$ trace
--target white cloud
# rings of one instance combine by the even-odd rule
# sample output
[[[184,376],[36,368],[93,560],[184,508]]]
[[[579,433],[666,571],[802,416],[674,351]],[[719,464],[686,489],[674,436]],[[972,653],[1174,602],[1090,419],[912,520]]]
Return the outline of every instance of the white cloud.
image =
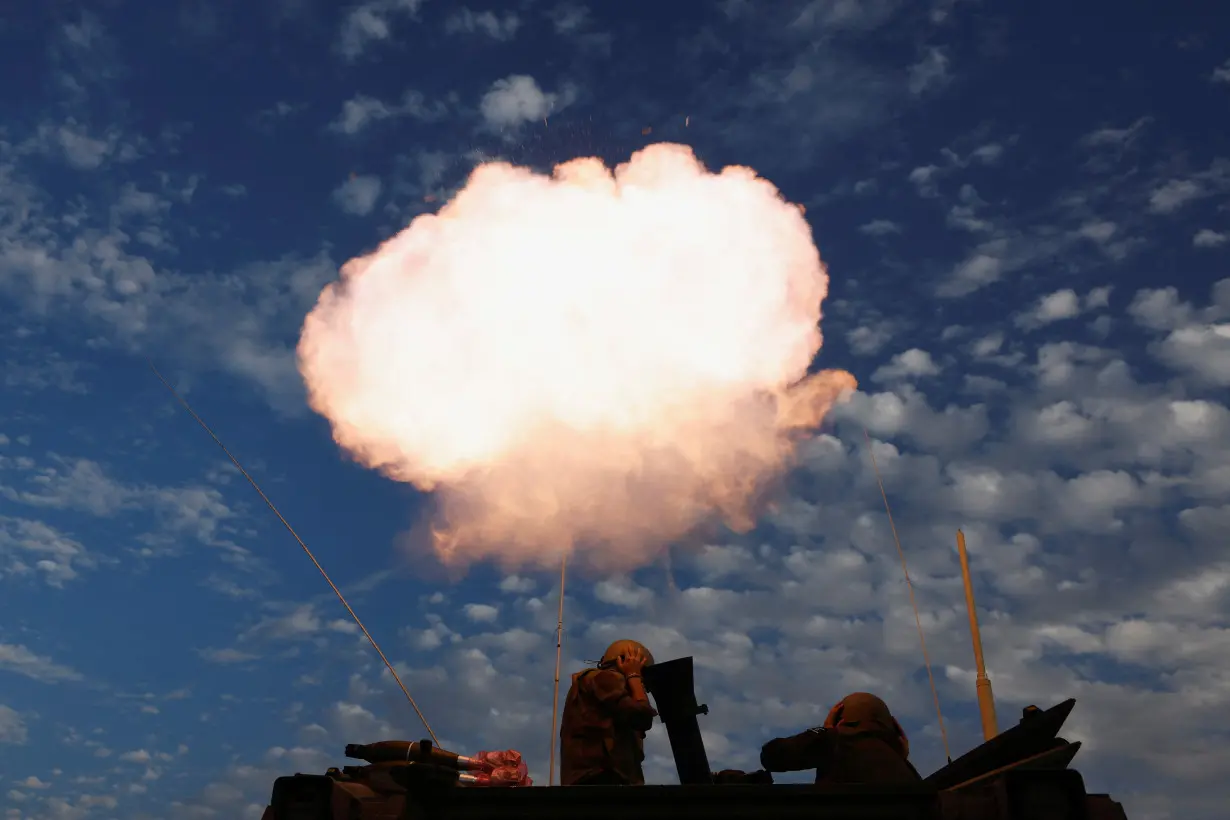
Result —
[[[1220,66],[1214,69],[1209,79],[1214,83],[1230,84],[1230,60],[1228,60]]]
[[[256,129],[265,133],[271,133],[280,122],[306,109],[306,104],[301,103],[297,104],[282,100],[260,110],[252,118],[252,124]]]
[[[938,25],[946,23],[952,15],[957,5],[962,2],[969,2],[972,0],[933,0],[929,17],[932,23]]]
[[[445,31],[449,33],[481,34],[498,41],[507,41],[513,39],[522,22],[517,14],[509,11],[500,16],[491,11],[474,12],[465,6],[454,11],[445,21]]]
[[[1005,243],[998,241],[986,246],[984,251],[973,253],[956,267],[946,281],[937,288],[937,295],[944,297],[960,297],[973,292],[1000,279],[1005,272],[1006,266],[998,253],[1005,249]]]
[[[1113,286],[1102,286],[1089,291],[1084,298],[1083,303],[1084,310],[1088,311],[1091,310],[1103,309],[1109,307],[1109,302],[1110,296],[1113,291]]]
[[[1117,225],[1112,222],[1104,220],[1099,220],[1086,223],[1079,228],[1079,233],[1084,237],[1098,243],[1103,243],[1111,239],[1115,234],[1117,230]]]
[[[992,332],[973,341],[969,347],[970,355],[976,359],[985,359],[998,353],[1002,347],[1004,342],[1004,336],[1002,332]]]
[[[34,485],[39,491],[22,491],[16,486],[5,487],[3,494],[11,500],[27,504],[57,508],[77,508],[101,517],[111,516],[135,503],[140,491],[123,485],[111,479],[97,463],[84,458],[73,461],[61,460],[59,464],[41,469]]]
[[[357,739],[364,738],[386,738],[395,736],[398,732],[383,721],[378,719],[373,713],[359,704],[340,701],[333,704],[326,721],[337,736]]]
[[[960,188],[958,195],[958,203],[953,205],[949,211],[946,220],[949,226],[965,230],[974,233],[985,233],[993,230],[993,225],[987,220],[977,215],[987,204],[978,194],[976,189],[972,185],[966,184]]]
[[[1230,386],[1230,322],[1185,327],[1174,330],[1156,348],[1159,358],[1177,369],[1184,370],[1209,382],[1222,386]]]
[[[397,103],[388,103],[366,95],[359,94],[344,102],[338,115],[328,126],[329,130],[351,136],[361,133],[374,123],[384,120],[403,117],[408,117],[421,122],[436,122],[448,115],[449,107],[444,101],[428,101],[422,93],[411,89],[406,91]]]
[[[0,704],[0,743],[19,745],[26,743],[28,738],[28,729],[20,714],[10,707]]]
[[[495,81],[482,98],[479,105],[480,111],[486,123],[493,128],[514,128],[526,122],[538,121],[564,109],[577,99],[577,91],[572,85],[564,84],[558,92],[546,93],[538,85],[534,78],[526,75],[511,75],[505,78]]]
[[[1122,128],[1104,127],[1085,134],[1079,141],[1086,147],[1106,147],[1121,148],[1126,146],[1137,138],[1144,128],[1148,126],[1152,120],[1148,117],[1142,117],[1126,127]]]
[[[978,291],[1012,274],[1071,250],[1080,237],[1076,232],[1063,233],[1046,224],[1020,228],[1007,224],[996,224],[988,221],[979,232],[981,239],[946,277],[941,278],[934,292],[942,298],[960,298]]]
[[[500,581],[498,588],[503,592],[515,594],[527,594],[531,592],[535,589],[536,585],[533,579],[513,575],[506,577]]]
[[[380,178],[373,175],[352,176],[334,190],[332,196],[336,204],[346,213],[358,216],[365,216],[373,210],[380,196],[383,186]]]
[[[1146,327],[1154,330],[1171,329],[1187,322],[1193,311],[1191,304],[1179,302],[1177,289],[1171,287],[1159,289],[1149,289],[1138,291],[1128,308],[1129,314],[1139,323]]]
[[[1077,317],[1082,313],[1081,300],[1073,289],[1062,289],[1041,298],[1033,308],[1018,315],[1015,319],[1017,325],[1024,328],[1037,328],[1054,322]]]
[[[911,94],[920,95],[947,84],[951,78],[948,71],[950,59],[942,48],[934,47],[928,47],[921,59],[910,67],[908,73],[908,87]]]
[[[874,29],[886,23],[899,9],[898,0],[865,0],[859,3],[848,0],[809,0],[801,9],[791,24],[793,28],[819,33],[850,31],[864,31]]]
[[[143,511],[155,519],[158,525],[138,537],[145,557],[176,552],[186,535],[227,552],[234,562],[248,560],[249,553],[224,534],[233,515],[216,488],[202,486],[166,487],[131,485],[115,480],[97,463],[87,459],[70,459],[52,454],[44,465],[32,461],[8,474],[8,482],[0,485],[0,497],[32,507],[79,511],[107,519],[124,512]],[[96,558],[73,539],[38,522],[0,519],[0,552],[20,550],[41,558],[34,568],[43,573],[47,582],[56,586],[75,578],[79,569],[93,567]]]
[[[891,323],[880,321],[882,322],[865,323],[849,331],[846,337],[846,341],[855,355],[866,356],[875,354],[894,337],[894,328]]]
[[[255,625],[243,632],[240,637],[240,641],[279,640],[297,640],[312,637],[325,626],[316,613],[313,604],[294,604],[289,606],[281,606],[276,608],[284,610],[281,614],[269,615],[263,618]]]
[[[77,333],[95,335],[95,341],[123,351],[146,349],[177,358],[184,367],[205,363],[258,386],[279,413],[303,412],[303,388],[286,335],[297,328],[297,318],[316,300],[322,285],[336,277],[337,266],[324,251],[310,258],[291,255],[263,262],[243,263],[230,272],[215,274],[200,269],[191,258],[169,258],[157,263],[132,248],[130,234],[108,223],[106,207],[83,210],[81,196],[56,196],[27,183],[24,173],[0,162],[0,174],[17,174],[12,184],[0,185],[0,200],[22,218],[1,225],[0,270],[21,274],[0,276],[0,295],[48,323],[66,319]]]
[[[361,94],[344,102],[340,114],[329,126],[331,130],[353,135],[361,131],[372,122],[390,117],[392,113],[390,108],[380,100]]]
[[[93,169],[99,167],[112,148],[107,142],[90,138],[79,132],[74,131],[62,126],[58,131],[57,138],[67,160],[73,167],[81,169]]]
[[[111,129],[101,134],[93,133],[85,126],[70,118],[60,125],[42,124],[23,146],[25,150],[36,151],[45,155],[59,157],[74,169],[85,171],[97,170],[109,160],[128,162],[140,157],[143,148],[140,140],[125,141],[117,129]]]
[[[388,40],[392,35],[393,19],[398,16],[415,17],[422,0],[366,0],[354,6],[346,13],[341,26],[337,47],[342,56],[349,61],[357,60],[371,44]]]
[[[1219,247],[1226,243],[1230,238],[1229,234],[1208,229],[1200,229],[1193,237],[1192,242],[1193,246],[1203,248],[1214,248]]]
[[[454,643],[460,640],[460,635],[449,628],[440,616],[430,612],[426,617],[430,625],[425,629],[409,629],[403,630],[403,634],[408,638],[411,645],[421,650],[428,651],[440,648],[447,642]],[[480,616],[486,613],[480,612]]]
[[[1117,261],[1124,259],[1132,251],[1142,244],[1142,239],[1123,230],[1119,224],[1105,219],[1091,219],[1083,223],[1076,229],[1075,234],[1096,246],[1100,252],[1110,259]]]
[[[939,166],[932,164],[915,168],[908,174],[908,180],[915,185],[920,195],[926,197],[933,197],[938,195],[938,191],[935,185],[935,181],[942,170]]]
[[[570,34],[576,32],[585,27],[589,20],[589,12],[586,7],[570,3],[558,3],[549,13],[556,34]]]
[[[1230,279],[1225,279],[1213,285],[1211,305],[1200,311],[1188,303],[1179,303],[1177,292],[1172,288],[1139,291],[1128,310],[1140,324],[1153,330],[1166,332],[1164,337],[1150,345],[1150,349],[1159,360],[1194,379],[1211,385],[1230,386]]]
[[[967,161],[974,160],[985,165],[992,165],[998,162],[1004,153],[1004,146],[998,143],[989,143],[978,147],[971,153]]]
[[[918,194],[925,198],[934,198],[939,196],[938,182],[943,178],[956,172],[976,165],[985,166],[997,164],[1005,152],[1004,145],[998,142],[991,142],[976,147],[964,156],[951,148],[942,149],[943,164],[932,163],[916,167],[909,173],[907,178],[915,187]],[[966,185],[961,188],[961,199],[967,205],[986,205],[977,196],[972,186]]]
[[[1154,187],[1149,196],[1149,212],[1159,214],[1174,214],[1192,202],[1230,188],[1230,160],[1223,158],[1216,158],[1205,170],[1181,177],[1172,178]]]
[[[107,36],[99,19],[87,11],[83,11],[80,20],[76,22],[66,23],[63,27],[62,32],[66,41],[77,48],[88,49],[96,45]]]
[[[36,654],[23,645],[0,643],[0,669],[15,673],[45,683],[54,683],[62,681],[76,681],[82,679],[82,675],[70,667],[56,663],[47,657]]]
[[[1204,188],[1197,181],[1190,179],[1172,179],[1159,186],[1149,196],[1149,208],[1152,213],[1169,214],[1175,212],[1188,203],[1203,196],[1205,192]]]
[[[473,603],[464,605],[463,610],[467,618],[477,623],[491,623],[496,621],[499,616],[499,609],[495,606],[484,604]]]
[[[36,575],[51,587],[63,587],[65,583],[80,578],[80,572],[97,566],[95,559],[79,542],[41,521],[0,517],[0,574],[14,577]]]
[[[602,580],[595,586],[594,595],[599,601],[625,608],[639,608],[647,605],[653,597],[652,591],[647,588],[638,585],[625,578],[621,579]]]
[[[257,655],[232,648],[206,648],[197,651],[199,655],[204,659],[212,663],[227,664],[239,663],[257,659]]]
[[[938,375],[941,371],[928,352],[917,348],[913,348],[894,356],[889,362],[876,370],[871,377],[873,382],[889,382],[907,379]]]
[[[900,226],[896,223],[888,220],[880,219],[876,219],[859,227],[859,231],[870,236],[880,237],[893,234],[899,234],[901,230]]]

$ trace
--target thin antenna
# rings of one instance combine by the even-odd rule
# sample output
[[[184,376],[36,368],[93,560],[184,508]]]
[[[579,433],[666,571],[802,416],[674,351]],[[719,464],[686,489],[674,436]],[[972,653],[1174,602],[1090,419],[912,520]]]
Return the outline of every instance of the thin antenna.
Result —
[[[304,542],[285,518],[256,482],[212,430],[177,391],[171,386],[158,370],[152,360],[147,359],[150,368],[162,383],[223,451],[234,465],[251,485],[294,538],[321,574],[375,650],[390,672],[429,734],[436,747],[440,745],[434,732],[392,665],[338,588]]]
[[[548,786],[553,785],[555,770],[555,758],[557,743],[556,732],[561,665],[562,639],[565,591],[567,552],[565,548],[561,558],[559,603],[558,608],[557,635],[557,646],[555,666],[550,755]]]
[[[957,529],[957,544],[969,619],[976,671],[976,691],[984,737],[987,742],[998,734],[997,720],[991,683],[986,672],[982,645],[965,539],[962,529]]]
[[[879,473],[872,443],[867,429],[863,427],[873,468],[884,502],[891,529],[900,559],[914,614],[924,660],[933,696],[946,757],[950,764],[952,761],[938,695],[927,651],[924,635],[905,556],[897,532],[882,480]]]

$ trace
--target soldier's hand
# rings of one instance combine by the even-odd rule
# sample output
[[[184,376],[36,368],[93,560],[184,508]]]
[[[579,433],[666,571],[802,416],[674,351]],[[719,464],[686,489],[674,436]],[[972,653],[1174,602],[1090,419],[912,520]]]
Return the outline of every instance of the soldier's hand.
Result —
[[[620,656],[616,664],[617,670],[626,676],[641,673],[647,661],[645,654],[640,649],[634,649],[627,654]]]

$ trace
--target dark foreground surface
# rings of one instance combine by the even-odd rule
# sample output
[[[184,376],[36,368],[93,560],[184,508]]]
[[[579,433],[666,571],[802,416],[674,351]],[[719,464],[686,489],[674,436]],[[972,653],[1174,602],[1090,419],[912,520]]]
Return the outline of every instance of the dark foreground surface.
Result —
[[[1068,767],[1081,746],[1057,736],[1076,703],[1072,698],[1046,710],[1027,708],[1020,722],[931,774],[919,786],[819,786],[721,782],[712,774],[696,717],[708,711],[695,701],[691,657],[645,667],[646,684],[652,684],[660,719],[666,725],[681,785],[673,786],[605,786],[468,788],[461,784],[474,781],[455,753],[434,749],[429,740],[347,746],[347,755],[368,761],[367,765],[330,769],[325,775],[301,774],[277,779],[263,820],[639,820],[773,820],[777,818],[813,818],[829,820],[1127,820],[1121,805],[1105,794],[1088,794],[1081,773]],[[760,774],[731,773],[743,781]]]
[[[1089,820],[1126,820],[1120,805],[1104,795],[1088,795],[1079,771],[1061,769],[1010,772],[958,790],[938,791],[928,786],[904,788],[864,787],[831,788],[801,785],[738,785],[610,787],[546,787],[511,789],[469,789],[440,784],[419,784],[402,795],[357,795],[336,787],[336,782],[325,776],[303,775],[278,779],[266,820],[392,820],[396,818],[454,820],[564,820],[660,820],[701,817],[710,820],[752,820],[756,818],[825,818],[829,820]]]

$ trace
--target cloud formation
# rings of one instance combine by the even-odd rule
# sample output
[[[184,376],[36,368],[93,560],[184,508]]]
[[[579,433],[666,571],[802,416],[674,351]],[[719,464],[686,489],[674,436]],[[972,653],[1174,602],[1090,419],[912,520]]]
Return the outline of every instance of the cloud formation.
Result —
[[[342,210],[350,215],[365,216],[372,211],[380,195],[383,186],[380,178],[372,175],[352,176],[334,190],[333,199]]]
[[[417,13],[422,0],[365,0],[350,7],[343,18],[337,41],[338,52],[348,61],[354,61],[361,57],[372,44],[382,42],[391,38],[395,19],[402,17],[414,17]]]
[[[512,75],[494,82],[479,102],[479,110],[486,123],[493,128],[514,128],[526,122],[540,121],[549,116],[561,112],[577,99],[577,90],[571,84],[564,84],[559,91],[549,93],[542,90],[533,77],[525,75]]]

